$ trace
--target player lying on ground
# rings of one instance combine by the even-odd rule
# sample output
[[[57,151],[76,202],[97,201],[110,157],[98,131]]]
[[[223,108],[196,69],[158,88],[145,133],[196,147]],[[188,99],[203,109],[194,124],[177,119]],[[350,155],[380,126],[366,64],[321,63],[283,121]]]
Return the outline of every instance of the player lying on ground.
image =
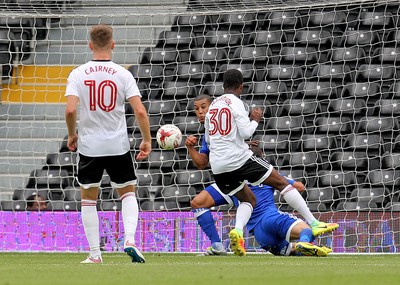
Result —
[[[213,218],[209,209],[214,206],[222,205],[227,203],[225,199],[215,200],[207,191],[203,190],[191,201],[191,206],[200,226],[211,241],[211,246],[207,249],[206,254],[213,255],[222,255],[226,254],[226,251],[217,232]],[[299,193],[297,200],[302,199],[295,204],[290,200],[286,200],[286,202],[301,214],[311,226],[314,235],[316,236],[334,230],[339,226],[336,224],[328,224],[318,221],[309,210],[302,196]],[[203,169],[207,167],[209,162],[209,150],[204,138],[202,141],[201,148],[198,152],[196,148],[198,141],[196,137],[191,135],[186,139],[185,144],[196,168]],[[210,96],[206,95],[200,95],[196,97],[194,104],[195,113],[200,123],[204,123],[206,113],[207,113],[212,100]],[[245,251],[244,246],[243,248],[243,254]]]

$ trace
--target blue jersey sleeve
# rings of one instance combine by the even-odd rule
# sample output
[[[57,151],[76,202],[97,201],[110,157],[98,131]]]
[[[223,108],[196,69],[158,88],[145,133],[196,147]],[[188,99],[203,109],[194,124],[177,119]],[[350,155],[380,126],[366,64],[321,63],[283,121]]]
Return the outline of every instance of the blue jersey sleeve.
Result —
[[[209,152],[210,152],[206,141],[203,135],[201,139],[202,141],[201,147],[199,151],[199,152],[203,154],[207,154],[205,155],[209,156]]]
[[[296,181],[280,173],[280,175],[286,178],[291,185],[293,185],[295,182]]]

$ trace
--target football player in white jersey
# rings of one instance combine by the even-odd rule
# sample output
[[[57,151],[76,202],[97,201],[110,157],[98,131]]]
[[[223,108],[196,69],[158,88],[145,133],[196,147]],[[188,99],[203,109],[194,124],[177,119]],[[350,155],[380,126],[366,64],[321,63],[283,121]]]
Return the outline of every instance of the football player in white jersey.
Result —
[[[136,178],[127,132],[127,127],[125,117],[125,102],[128,101],[132,107],[143,138],[136,159],[141,160],[147,157],[151,151],[151,137],[147,112],[141,101],[141,95],[133,75],[125,68],[111,61],[114,44],[112,27],[104,25],[98,25],[91,28],[89,46],[93,53],[93,59],[73,70],[69,75],[66,91],[67,102],[65,116],[68,129],[68,147],[70,151],[78,150],[79,156],[77,181],[80,185],[82,198],[82,220],[85,232],[90,248],[90,254],[82,263],[102,263],[99,233],[99,221],[96,206],[103,173],[105,169],[110,177],[112,187],[117,189],[122,203],[122,214],[125,233],[124,240],[124,250],[131,258],[133,262],[145,262],[144,257],[135,244],[135,236],[138,220],[138,205],[135,192]],[[78,132],[76,131],[78,102],[80,114]]]
[[[241,72],[235,69],[231,69],[224,72],[223,81],[224,94],[217,98],[211,103],[205,119],[205,138],[210,150],[209,159],[215,182],[224,194],[233,195],[241,202],[237,210],[235,228],[229,234],[232,249],[236,255],[243,256],[245,252],[243,236],[243,229],[250,217],[256,202],[256,198],[246,184],[248,181],[251,185],[266,184],[278,190],[290,206],[298,211],[310,224],[316,236],[324,232],[331,231],[337,228],[339,224],[326,224],[315,219],[304,200],[297,190],[269,164],[267,160],[255,156],[245,141],[251,137],[257,128],[261,115],[261,111],[258,107],[251,111],[250,116],[243,103],[239,98],[243,89],[243,77]]]

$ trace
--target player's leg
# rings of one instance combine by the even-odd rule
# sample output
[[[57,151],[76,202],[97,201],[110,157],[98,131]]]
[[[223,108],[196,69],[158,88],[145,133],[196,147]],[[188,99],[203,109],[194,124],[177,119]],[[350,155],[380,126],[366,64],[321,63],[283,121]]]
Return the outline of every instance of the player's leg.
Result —
[[[81,191],[81,215],[85,233],[90,249],[90,253],[87,259],[80,263],[102,263],[102,260],[100,248],[99,225],[99,220],[96,206],[98,197],[98,191],[101,181],[102,175],[104,170],[102,165],[101,158],[97,158],[89,157],[79,154],[78,173],[77,178]]]
[[[124,238],[124,250],[131,258],[133,262],[144,263],[145,260],[142,254],[136,246],[135,241],[135,236],[138,222],[139,210],[135,192],[136,178],[131,154],[128,152],[127,154],[107,158],[107,165],[106,169],[111,181],[111,186],[117,190],[121,200],[122,207],[121,211],[125,233]]]
[[[84,231],[89,245],[90,251],[89,255],[86,260],[85,260],[80,263],[102,263],[102,260],[100,248],[99,225],[99,221],[97,209],[96,205],[98,196],[98,187],[91,187],[86,189],[81,186],[81,212],[82,222],[84,227]]]
[[[229,232],[230,244],[232,250],[233,250],[235,255],[242,256],[246,255],[246,251],[245,249],[243,233],[244,227],[248,222],[253,211],[253,209],[256,203],[256,199],[254,193],[250,189],[247,184],[243,184],[243,189],[235,193],[235,197],[241,202],[237,208],[235,224],[235,228]]]
[[[300,256],[318,256],[323,257],[328,255],[331,251],[326,250],[329,248],[317,245],[313,243],[315,237],[312,232],[312,230],[309,225],[302,221],[300,221],[291,229],[290,234],[290,239],[299,241],[293,244],[293,254]]]
[[[211,241],[211,246],[207,248],[205,255],[226,255],[226,251],[216,228],[214,219],[210,211],[210,207],[217,206],[227,204],[232,204],[230,197],[224,194],[220,191],[215,183],[202,190],[191,202],[191,207],[194,214],[200,226],[203,231]]]
[[[293,186],[289,184],[287,180],[282,176],[274,169],[271,172],[271,173],[267,179],[265,179],[263,184],[269,185],[280,191],[280,193],[286,202],[295,210],[300,213],[305,220],[309,223],[312,229],[313,235],[317,236],[337,229],[339,225],[336,223],[326,223],[318,221],[311,212],[308,207],[305,201],[299,192]]]

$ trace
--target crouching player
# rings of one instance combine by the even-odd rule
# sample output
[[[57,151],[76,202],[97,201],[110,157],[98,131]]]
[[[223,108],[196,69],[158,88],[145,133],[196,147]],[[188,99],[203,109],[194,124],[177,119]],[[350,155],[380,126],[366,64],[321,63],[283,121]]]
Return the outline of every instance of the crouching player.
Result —
[[[211,241],[211,246],[206,251],[206,255],[226,255],[226,251],[222,243],[216,228],[210,209],[211,207],[232,203],[232,198],[224,194],[217,188],[216,184],[213,184],[200,192],[191,202],[192,211],[197,219],[200,226]],[[209,152],[208,147],[204,140],[202,142],[201,148],[198,152],[195,148],[199,142],[196,137],[191,135],[186,139],[185,144],[191,157],[193,162],[198,169],[203,169],[207,167],[209,162]],[[332,231],[338,228],[338,224],[333,223],[331,224],[321,222],[316,219],[309,210],[304,201],[301,198],[303,204],[300,203],[301,207],[296,207],[296,209],[307,221],[311,226],[313,235],[316,236]],[[206,95],[199,95],[194,101],[194,110],[200,123],[203,123],[210,104],[212,100],[210,96]],[[245,251],[243,244],[243,238],[241,238],[238,245],[241,251]],[[270,192],[272,192],[272,198],[274,190],[271,186]],[[262,189],[264,189],[269,186],[264,185]],[[214,191],[217,194],[213,196]]]

